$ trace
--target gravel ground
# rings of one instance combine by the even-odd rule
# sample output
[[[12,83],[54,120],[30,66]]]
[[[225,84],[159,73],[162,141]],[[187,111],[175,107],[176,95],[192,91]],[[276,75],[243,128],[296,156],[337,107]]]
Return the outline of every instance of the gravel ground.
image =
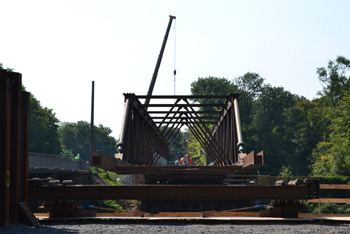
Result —
[[[11,225],[8,228],[0,227],[0,233],[52,233],[56,234],[63,233],[85,233],[83,234],[98,233],[104,234],[113,233],[184,233],[197,234],[208,233],[250,233],[254,234],[265,233],[281,233],[286,234],[293,233],[310,233],[314,234],[319,233],[350,233],[350,223],[317,223],[313,224],[303,223],[251,223],[233,224],[229,223],[219,224],[200,224],[178,223],[165,223],[125,224],[106,221],[92,224],[76,223],[70,223],[64,224],[60,223],[42,224],[42,228],[31,228],[21,224]]]

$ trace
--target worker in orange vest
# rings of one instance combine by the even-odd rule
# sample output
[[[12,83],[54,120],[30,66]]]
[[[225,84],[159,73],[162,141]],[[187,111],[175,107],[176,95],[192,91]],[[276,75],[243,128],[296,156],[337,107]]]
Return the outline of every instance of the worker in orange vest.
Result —
[[[180,163],[183,165],[194,165],[194,161],[193,160],[189,154],[186,154],[185,156],[180,159]]]

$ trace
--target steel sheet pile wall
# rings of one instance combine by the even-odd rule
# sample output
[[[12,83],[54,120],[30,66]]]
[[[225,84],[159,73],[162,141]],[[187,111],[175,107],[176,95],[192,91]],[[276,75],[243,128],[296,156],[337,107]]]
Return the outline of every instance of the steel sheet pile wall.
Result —
[[[0,226],[7,226],[11,223],[23,222],[25,218],[19,215],[19,202],[27,202],[28,196],[27,192],[28,170],[29,140],[29,102],[30,94],[26,92],[21,92],[21,74],[0,70],[0,162]]]

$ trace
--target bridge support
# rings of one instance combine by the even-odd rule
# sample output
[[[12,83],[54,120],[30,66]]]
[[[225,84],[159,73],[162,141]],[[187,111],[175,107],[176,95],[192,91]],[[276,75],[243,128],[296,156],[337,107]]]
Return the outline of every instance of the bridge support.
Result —
[[[30,94],[27,92],[21,92],[22,82],[22,77],[20,73],[9,72],[0,70],[0,157],[0,218],[0,226],[7,226],[11,223],[24,222],[24,217],[19,211],[19,202],[28,202],[28,189],[27,185],[28,177],[29,137],[29,104]]]

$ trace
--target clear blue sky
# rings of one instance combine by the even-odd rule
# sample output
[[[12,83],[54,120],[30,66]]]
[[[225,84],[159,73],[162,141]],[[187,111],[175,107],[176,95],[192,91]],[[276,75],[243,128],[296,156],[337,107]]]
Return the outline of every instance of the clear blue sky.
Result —
[[[81,120],[90,121],[91,81],[95,80],[95,124],[101,124],[112,129],[114,137],[119,138],[124,106],[123,93],[134,93],[138,95],[146,95],[170,15],[176,15],[176,65],[177,71],[176,94],[190,94],[190,84],[199,77],[215,76],[233,79],[248,72],[257,72],[273,86],[281,86],[293,93],[304,96],[311,100],[316,97],[316,92],[322,88],[317,77],[316,68],[326,66],[329,60],[333,60],[340,54],[350,59],[350,13],[350,1],[232,1],[145,1],[46,1],[31,1],[1,0],[0,62],[23,74],[23,84],[44,106],[52,109],[60,121],[75,122]],[[173,71],[174,67],[174,37],[172,28],[153,94],[174,95]]]

